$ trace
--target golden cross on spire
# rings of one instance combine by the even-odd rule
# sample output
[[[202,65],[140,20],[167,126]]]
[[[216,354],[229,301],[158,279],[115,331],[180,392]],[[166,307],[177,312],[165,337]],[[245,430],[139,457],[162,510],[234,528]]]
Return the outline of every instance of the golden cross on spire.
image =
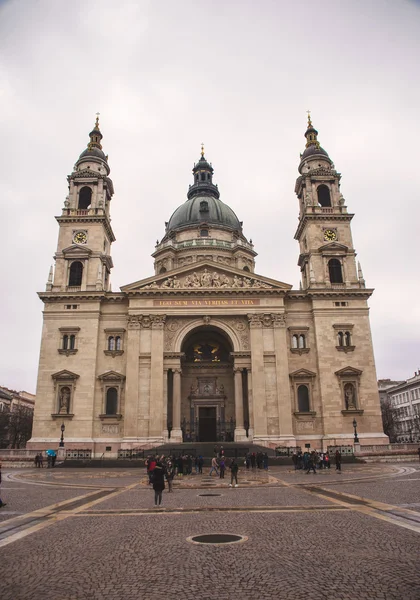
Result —
[[[311,117],[311,113],[310,115],[311,111],[309,110],[306,111],[308,115],[308,127],[311,127],[312,126]]]
[[[203,159],[204,157],[204,144],[202,141],[201,146],[201,155]]]
[[[97,111],[96,116],[95,128],[99,129],[99,119],[100,113],[98,112]]]

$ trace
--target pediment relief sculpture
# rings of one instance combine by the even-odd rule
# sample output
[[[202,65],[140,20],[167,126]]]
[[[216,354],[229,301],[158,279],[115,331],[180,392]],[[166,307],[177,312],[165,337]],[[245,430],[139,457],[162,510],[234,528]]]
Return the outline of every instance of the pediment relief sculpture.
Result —
[[[155,281],[143,287],[142,289],[171,289],[206,288],[272,288],[273,286],[262,281],[254,277],[240,277],[236,275],[229,277],[226,274],[215,271],[211,272],[207,269],[203,271],[195,271],[184,276],[186,277],[178,278],[176,275],[170,276],[159,282]]]

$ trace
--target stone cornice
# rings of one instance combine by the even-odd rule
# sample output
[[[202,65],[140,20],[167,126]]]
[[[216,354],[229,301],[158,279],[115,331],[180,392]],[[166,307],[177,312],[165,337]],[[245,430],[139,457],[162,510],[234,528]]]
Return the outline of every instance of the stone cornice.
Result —
[[[105,214],[101,215],[75,215],[67,214],[69,215],[55,216],[56,219],[59,224],[64,223],[102,223],[107,234],[111,242],[114,242],[116,239],[111,226],[109,219]]]
[[[340,213],[320,213],[306,214],[302,217],[300,221],[297,229],[294,236],[294,239],[299,240],[303,230],[305,226],[308,221],[313,221],[332,222],[339,221],[350,222],[354,216],[354,214],[348,213]]]
[[[98,301],[121,302],[125,301],[128,297],[124,294],[119,292],[89,291],[81,292],[82,291],[74,292],[58,291],[60,292],[38,292],[39,298],[45,303],[52,303],[61,301],[70,303],[76,300],[80,301],[93,300]]]

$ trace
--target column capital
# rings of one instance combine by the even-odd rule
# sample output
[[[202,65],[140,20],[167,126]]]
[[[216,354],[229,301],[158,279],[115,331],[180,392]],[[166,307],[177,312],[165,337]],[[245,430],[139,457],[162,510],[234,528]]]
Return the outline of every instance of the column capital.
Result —
[[[178,374],[180,375],[182,374],[182,370],[178,368],[174,369],[172,369],[172,371],[174,374]]]
[[[242,373],[243,369],[242,367],[234,366],[233,370],[234,374],[241,373]]]
[[[249,313],[251,314],[247,314],[250,329],[251,328],[261,328],[262,326],[262,320],[261,317],[263,316],[257,313]]]

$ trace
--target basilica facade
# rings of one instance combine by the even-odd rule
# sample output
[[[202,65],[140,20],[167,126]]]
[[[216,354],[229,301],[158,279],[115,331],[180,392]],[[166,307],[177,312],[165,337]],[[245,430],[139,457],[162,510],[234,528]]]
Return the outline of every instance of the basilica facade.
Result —
[[[389,442],[383,432],[367,302],[373,290],[366,287],[360,266],[356,263],[351,231],[352,216],[340,191],[340,175],[318,140],[318,134],[309,119],[295,187],[299,223],[294,236],[299,245],[300,290],[255,272],[256,251],[243,232],[242,223],[231,208],[221,200],[212,167],[202,149],[185,202],[175,210],[153,252],[154,272],[149,278],[123,286],[118,293],[110,290],[111,248],[115,239],[109,216],[114,189],[97,119],[88,144],[68,178],[69,192],[57,221],[59,229],[55,268],[51,268],[45,292],[38,294],[45,305],[33,434],[28,446],[44,450],[57,444],[64,423],[66,449],[90,449],[95,456],[117,456],[119,449],[145,448],[162,443],[243,441],[272,447],[309,445],[318,449],[353,443],[353,421],[356,416],[361,444],[380,444]]]

